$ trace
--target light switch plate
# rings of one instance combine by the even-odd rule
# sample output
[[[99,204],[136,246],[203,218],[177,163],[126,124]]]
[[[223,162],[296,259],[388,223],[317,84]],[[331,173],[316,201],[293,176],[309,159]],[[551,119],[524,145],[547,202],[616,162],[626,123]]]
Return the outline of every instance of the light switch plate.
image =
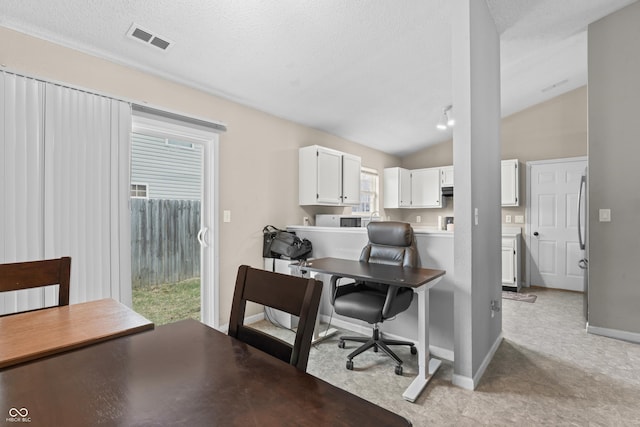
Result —
[[[599,209],[599,221],[602,222],[610,222],[611,220],[611,210],[609,209]]]
[[[223,213],[223,222],[227,223],[231,222],[231,211],[229,210],[224,210]]]
[[[520,215],[516,215],[515,218],[515,223],[519,223],[520,224],[524,223],[524,216]]]

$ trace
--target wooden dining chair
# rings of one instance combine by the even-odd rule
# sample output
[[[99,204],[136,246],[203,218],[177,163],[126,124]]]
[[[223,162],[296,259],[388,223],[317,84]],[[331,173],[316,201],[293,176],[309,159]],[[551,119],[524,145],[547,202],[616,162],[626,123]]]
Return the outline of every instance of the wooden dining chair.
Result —
[[[313,333],[322,290],[322,282],[312,279],[299,277],[257,269],[242,264],[238,270],[234,295],[232,305],[228,334],[248,344],[272,355],[294,366],[302,371],[306,371]],[[293,345],[253,328],[244,325],[245,310],[247,301],[253,302],[277,309],[299,317],[295,340]]]
[[[0,292],[14,291],[41,287],[53,285],[59,285],[58,306],[69,305],[71,257],[61,257],[63,258],[4,264],[0,264]]]

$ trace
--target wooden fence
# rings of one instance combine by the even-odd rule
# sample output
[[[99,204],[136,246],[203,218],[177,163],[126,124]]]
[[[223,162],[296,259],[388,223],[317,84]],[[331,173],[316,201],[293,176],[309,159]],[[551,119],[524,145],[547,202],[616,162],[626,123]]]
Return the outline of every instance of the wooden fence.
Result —
[[[133,288],[166,283],[173,283],[200,276],[200,246],[197,240],[197,234],[200,228],[200,202],[187,200],[139,199],[131,199],[132,283]]]

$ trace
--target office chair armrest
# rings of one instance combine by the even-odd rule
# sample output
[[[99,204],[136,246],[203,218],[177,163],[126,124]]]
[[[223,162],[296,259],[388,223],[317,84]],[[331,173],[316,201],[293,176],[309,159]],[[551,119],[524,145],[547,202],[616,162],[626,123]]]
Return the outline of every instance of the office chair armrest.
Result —
[[[354,285],[356,282],[345,283],[339,286],[338,281],[345,278],[341,276],[333,275],[330,280],[331,286],[331,304],[334,305],[336,297],[338,297],[342,295],[353,291],[353,289],[345,287],[345,285]]]
[[[382,317],[385,319],[393,317],[409,308],[414,294],[413,289],[406,287],[389,286],[382,310]]]
[[[386,298],[382,310],[382,314],[383,318],[387,318],[393,305],[399,290],[402,288],[392,285],[388,286]]]

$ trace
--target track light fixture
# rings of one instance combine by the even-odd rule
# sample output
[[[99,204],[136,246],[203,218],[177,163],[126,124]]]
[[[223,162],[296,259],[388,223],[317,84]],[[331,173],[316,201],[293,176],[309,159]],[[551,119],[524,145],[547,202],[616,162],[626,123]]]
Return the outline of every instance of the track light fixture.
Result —
[[[435,127],[439,130],[444,131],[454,126],[455,124],[455,120],[451,114],[452,106],[453,105],[449,105],[445,107],[444,106],[442,115],[439,121]]]

